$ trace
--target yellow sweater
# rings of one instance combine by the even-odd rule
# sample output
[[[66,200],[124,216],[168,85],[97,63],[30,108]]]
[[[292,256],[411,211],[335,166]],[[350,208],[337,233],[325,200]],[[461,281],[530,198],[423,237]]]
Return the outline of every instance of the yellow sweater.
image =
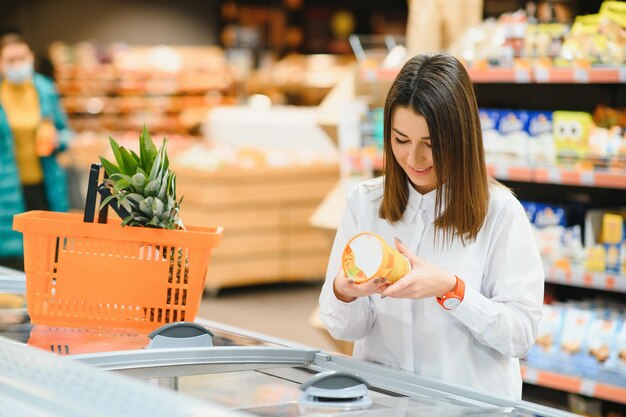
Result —
[[[29,81],[21,85],[16,85],[3,81],[0,87],[0,101],[6,113],[14,138],[15,157],[22,185],[31,185],[43,183],[43,172],[39,157],[36,152],[36,132],[41,120],[41,113],[38,94],[33,83]]]

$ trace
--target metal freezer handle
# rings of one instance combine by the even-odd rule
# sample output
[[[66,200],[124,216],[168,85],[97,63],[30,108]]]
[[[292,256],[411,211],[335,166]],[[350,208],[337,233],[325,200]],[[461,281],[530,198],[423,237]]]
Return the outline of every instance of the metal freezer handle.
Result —
[[[214,335],[211,331],[202,326],[195,323],[185,322],[176,322],[162,326],[148,335],[151,340],[147,347],[149,349],[174,348],[199,347],[209,347],[213,346],[212,338]]]

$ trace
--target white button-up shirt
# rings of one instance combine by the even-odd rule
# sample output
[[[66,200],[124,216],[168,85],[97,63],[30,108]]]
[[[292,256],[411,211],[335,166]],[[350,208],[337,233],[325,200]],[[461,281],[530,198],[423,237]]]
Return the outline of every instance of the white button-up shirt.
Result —
[[[524,356],[534,342],[543,299],[544,272],[529,222],[520,203],[506,188],[491,185],[487,217],[475,241],[467,242],[465,246],[456,238],[451,245],[434,243],[435,191],[423,195],[411,188],[408,204],[402,220],[393,225],[378,216],[383,194],[382,177],[359,184],[349,193],[347,206],[337,232],[320,298],[320,318],[335,339],[355,341],[354,356],[453,384],[513,399],[520,399],[522,383],[518,358]],[[419,299],[382,298],[378,295],[359,298],[349,304],[338,300],[333,292],[333,281],[340,268],[342,251],[350,238],[362,231],[376,232],[392,245],[396,236],[418,256],[460,277],[466,284],[464,300],[456,310],[447,311],[438,304],[435,298]]]

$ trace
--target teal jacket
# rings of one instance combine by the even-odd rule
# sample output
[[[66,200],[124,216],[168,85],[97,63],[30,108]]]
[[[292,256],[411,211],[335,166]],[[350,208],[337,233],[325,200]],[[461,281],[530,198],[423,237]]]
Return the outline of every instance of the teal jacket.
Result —
[[[14,138],[1,102],[0,103],[0,257],[22,256],[23,251],[21,234],[12,230],[13,216],[24,211],[25,207],[21,183],[18,172],[14,152]],[[42,118],[52,120],[58,132],[59,145],[55,153],[66,149],[72,136],[72,132],[68,129],[67,117],[59,102],[59,96],[51,79],[39,74],[35,74],[33,81],[39,97]],[[49,207],[52,211],[67,211],[69,207],[69,200],[66,175],[62,168],[58,165],[54,154],[48,157],[40,158],[44,175],[44,184]]]

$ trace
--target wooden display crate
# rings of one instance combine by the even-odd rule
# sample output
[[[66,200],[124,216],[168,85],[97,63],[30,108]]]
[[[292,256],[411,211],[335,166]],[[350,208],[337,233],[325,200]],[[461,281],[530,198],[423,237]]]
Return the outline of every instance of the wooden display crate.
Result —
[[[213,172],[176,168],[178,195],[185,195],[180,217],[188,224],[224,226],[225,231],[221,246],[214,252],[205,285],[206,290],[215,294],[220,288],[265,283],[324,279],[332,242],[324,231],[311,226],[309,220],[314,211],[338,180],[338,165],[317,165],[305,167],[242,169],[223,169]]]

